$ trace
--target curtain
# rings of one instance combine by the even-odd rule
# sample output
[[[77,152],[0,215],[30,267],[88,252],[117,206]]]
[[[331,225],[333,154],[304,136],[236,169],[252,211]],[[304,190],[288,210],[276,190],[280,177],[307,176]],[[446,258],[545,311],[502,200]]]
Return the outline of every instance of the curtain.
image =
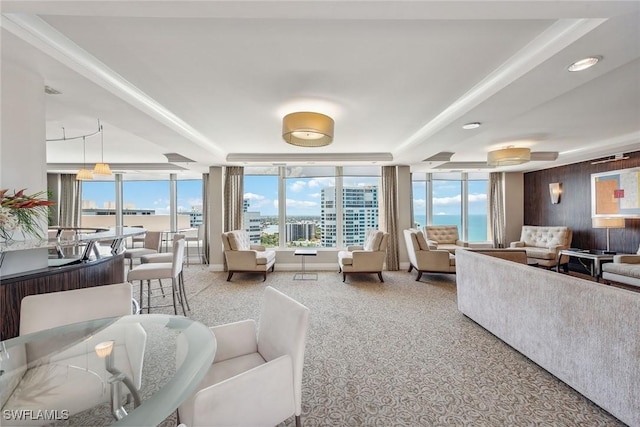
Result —
[[[243,185],[244,167],[234,166],[225,168],[224,199],[224,232],[243,229]]]
[[[381,196],[383,228],[389,235],[386,259],[386,267],[388,271],[395,271],[399,270],[399,255],[397,225],[398,212],[397,201],[397,171],[395,166],[383,166],[382,171]]]
[[[505,216],[503,183],[504,179],[504,174],[499,172],[491,172],[489,179],[489,192],[488,199],[490,208],[488,220],[491,225],[492,237],[494,248],[505,248]]]
[[[81,181],[76,180],[76,174],[60,174],[60,181],[59,214],[59,226],[66,227],[80,227],[82,197],[81,188],[82,190]]]
[[[209,242],[209,207],[208,203],[209,181],[209,174],[205,172],[202,176],[202,225],[204,228],[204,235],[202,245],[206,263],[208,264],[210,259]]]

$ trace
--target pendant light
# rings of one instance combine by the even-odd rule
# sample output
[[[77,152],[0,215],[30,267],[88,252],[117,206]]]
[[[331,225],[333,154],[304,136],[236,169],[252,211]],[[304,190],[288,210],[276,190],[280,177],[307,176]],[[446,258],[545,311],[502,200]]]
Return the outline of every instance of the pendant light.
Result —
[[[76,176],[76,179],[81,181],[86,180],[93,180],[93,176],[90,170],[86,169],[86,137],[84,136],[82,137],[83,141],[83,168],[79,170]]]
[[[112,174],[112,173],[108,164],[104,162],[104,148],[103,133],[104,133],[102,125],[99,125],[99,128],[101,140],[101,163],[96,163],[93,170],[93,174],[98,175],[103,175],[107,176]]]

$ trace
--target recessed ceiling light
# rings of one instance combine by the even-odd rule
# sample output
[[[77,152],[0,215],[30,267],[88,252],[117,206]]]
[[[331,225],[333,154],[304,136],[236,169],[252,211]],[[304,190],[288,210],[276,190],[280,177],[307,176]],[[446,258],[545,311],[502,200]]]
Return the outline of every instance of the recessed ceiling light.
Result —
[[[466,130],[476,129],[480,127],[481,125],[481,123],[477,122],[473,122],[462,125],[464,126],[461,127]]]
[[[594,56],[592,57],[588,57],[575,62],[568,67],[568,71],[572,72],[581,71],[585,70],[597,64],[602,58],[601,56]]]

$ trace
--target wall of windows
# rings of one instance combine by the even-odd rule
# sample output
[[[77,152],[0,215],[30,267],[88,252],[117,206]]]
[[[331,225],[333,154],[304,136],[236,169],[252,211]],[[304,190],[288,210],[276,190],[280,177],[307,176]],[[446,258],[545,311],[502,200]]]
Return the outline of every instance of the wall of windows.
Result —
[[[255,167],[245,167],[244,186],[244,216],[245,228],[249,233],[253,243],[256,239],[256,226],[259,221],[260,243],[268,247],[321,247],[332,248],[358,244],[362,244],[366,231],[370,228],[378,228],[378,201],[380,174],[380,167],[283,166],[278,168],[272,167],[263,168]]]
[[[488,190],[488,174],[484,173],[444,173],[440,174],[412,173],[413,207],[413,217],[414,227],[422,228],[426,225],[457,225],[461,239],[471,242],[483,242],[488,240],[487,218],[488,214],[487,194]]]
[[[165,179],[158,175],[155,179],[136,180],[131,178],[121,181],[123,224],[129,226],[141,226],[154,231],[167,231],[172,229],[172,222],[178,230],[198,226],[202,221],[202,179],[180,180],[164,175]],[[88,227],[114,226],[116,222],[116,214],[118,201],[116,195],[118,182],[114,176],[110,181],[82,181],[82,214],[81,225]],[[174,215],[171,210],[172,198],[176,198],[173,202],[176,207]],[[172,183],[176,185],[176,191],[172,193],[171,188]],[[172,215],[176,216],[174,221]]]

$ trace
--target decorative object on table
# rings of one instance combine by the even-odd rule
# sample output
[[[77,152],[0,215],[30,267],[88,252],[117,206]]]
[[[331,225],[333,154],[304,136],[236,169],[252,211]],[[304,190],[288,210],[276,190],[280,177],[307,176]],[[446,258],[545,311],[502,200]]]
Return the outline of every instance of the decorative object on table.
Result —
[[[137,389],[131,380],[123,373],[115,367],[114,341],[106,341],[100,343],[95,346],[95,352],[99,358],[104,358],[106,370],[112,375],[108,380],[111,387],[111,396],[112,414],[116,420],[120,420],[128,415],[122,404],[123,399],[120,388],[120,383],[124,383],[134,400],[134,408],[137,408],[141,402]]]
[[[43,238],[39,223],[48,217],[48,207],[55,203],[46,199],[46,191],[42,191],[29,195],[25,194],[26,189],[21,189],[10,196],[7,189],[0,190],[0,191],[0,237],[7,241],[13,240],[13,236],[16,231],[20,231],[24,237],[30,236],[34,238]]]
[[[625,219],[622,217],[592,217],[592,228],[606,228],[606,249],[602,254],[608,254],[615,255],[616,252],[610,250],[610,228],[625,228]]]

